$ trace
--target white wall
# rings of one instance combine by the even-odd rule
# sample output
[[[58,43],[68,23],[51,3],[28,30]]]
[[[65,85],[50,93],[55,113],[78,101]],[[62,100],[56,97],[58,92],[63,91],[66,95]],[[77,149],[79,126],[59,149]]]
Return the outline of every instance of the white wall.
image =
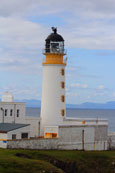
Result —
[[[16,134],[16,139],[21,139],[21,134],[24,133],[28,133],[28,139],[30,136],[30,126],[26,126],[26,127],[19,128],[15,130],[9,131],[8,134],[8,139],[11,140],[12,139],[12,135],[15,134]]]
[[[108,126],[108,120],[100,119],[97,120],[96,118],[70,118],[66,117],[68,118],[64,118],[63,125],[84,125],[82,124],[87,125],[104,125]]]
[[[7,148],[7,133],[0,133],[0,148]]]
[[[15,122],[16,123],[24,123],[25,117],[25,103],[13,103],[15,102],[11,103],[1,102],[0,104],[0,108],[3,108],[4,110],[7,109],[7,116],[4,115],[4,122],[9,123]],[[2,124],[3,120],[3,112],[4,111],[0,110],[0,121]],[[13,114],[14,115],[10,116],[10,112],[11,108],[13,110]],[[19,109],[19,117],[17,117],[17,109]],[[5,115],[5,112],[4,113]]]
[[[38,118],[36,117],[29,117],[25,115],[25,109],[26,111],[25,103],[19,102],[21,103],[16,102],[10,103],[3,102],[5,103],[1,102],[0,103],[0,108],[3,108],[4,110],[7,109],[7,116],[4,115],[4,119],[4,123],[15,123],[13,122],[17,123],[26,124],[30,124],[30,137],[36,137],[40,136],[40,129],[39,124],[40,120],[39,116]],[[3,121],[3,113],[0,109],[0,123],[2,123]],[[14,115],[10,116],[10,112],[11,108],[13,110],[13,114]],[[17,117],[17,109],[19,109],[19,117]]]
[[[111,132],[113,133],[109,133],[108,136],[108,149],[111,150],[115,150],[115,132]]]
[[[63,77],[60,72],[63,67],[65,70],[65,66],[63,65],[53,65],[55,64],[49,65],[43,65],[43,75],[42,90],[42,94],[41,111],[41,135],[43,135],[44,127],[44,126],[48,126],[52,125],[55,126],[63,123],[63,118],[61,115],[61,110],[64,109],[65,111],[65,102],[62,102],[61,99],[61,95],[65,95],[65,87],[63,90],[61,87],[61,81],[64,81],[65,83],[65,74]],[[66,117],[66,112],[65,115]]]
[[[10,131],[6,133],[0,133],[0,148],[7,148],[7,140],[11,140],[12,139],[12,135],[15,134],[16,135],[16,139],[21,139],[21,134],[24,133],[28,133],[28,138],[30,138],[30,126],[25,126],[27,127],[23,127],[15,130]]]
[[[82,150],[84,147],[84,150],[107,150],[107,126],[88,126],[90,127],[84,126],[60,126],[59,129],[59,139],[61,143],[60,144],[59,148],[62,149],[77,149]],[[83,134],[83,129],[84,131],[84,137]],[[101,131],[100,132],[100,133],[97,132]]]
[[[96,127],[94,126],[90,127],[66,126],[59,126],[59,138],[55,139],[41,139],[23,140],[12,141],[8,141],[8,148],[20,148],[29,149],[27,148],[34,149],[53,149],[76,150],[82,150],[83,148],[83,141],[82,130],[84,130],[84,150],[107,150],[107,144],[106,129],[102,127],[101,128],[100,134],[96,133],[97,131]],[[100,128],[99,126],[99,128],[98,131]]]
[[[39,137],[40,135],[40,118],[34,117],[30,117],[26,116],[25,118],[25,122],[26,124],[30,124],[30,136],[33,137]]]

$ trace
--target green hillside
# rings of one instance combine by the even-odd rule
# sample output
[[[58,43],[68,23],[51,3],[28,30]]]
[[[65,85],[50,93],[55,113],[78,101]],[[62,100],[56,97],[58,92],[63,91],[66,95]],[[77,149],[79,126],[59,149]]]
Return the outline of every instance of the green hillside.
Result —
[[[94,152],[74,151],[62,151],[52,150],[48,151],[28,150],[10,150],[0,149],[0,173],[61,173],[65,172],[66,173],[115,173],[115,151],[110,151]]]

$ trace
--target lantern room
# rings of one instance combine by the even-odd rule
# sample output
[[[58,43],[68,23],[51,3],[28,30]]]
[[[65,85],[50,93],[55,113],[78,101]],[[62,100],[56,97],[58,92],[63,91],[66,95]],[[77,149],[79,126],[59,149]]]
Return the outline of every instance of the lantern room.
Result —
[[[53,27],[52,28],[53,33],[50,34],[45,41],[46,41],[45,50],[46,55],[48,53],[52,54],[51,53],[55,54],[53,53],[60,54],[64,54],[64,40],[62,36],[58,34],[57,33],[57,28]]]

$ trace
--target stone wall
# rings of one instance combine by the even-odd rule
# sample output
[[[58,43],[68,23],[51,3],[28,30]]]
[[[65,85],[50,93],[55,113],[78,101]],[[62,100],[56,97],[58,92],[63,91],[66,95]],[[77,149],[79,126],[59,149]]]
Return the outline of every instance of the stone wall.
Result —
[[[41,138],[37,139],[37,138],[35,139],[29,139],[15,140],[11,140],[7,141],[7,148],[14,149],[12,148],[19,149],[57,149],[58,147],[58,143],[59,143],[58,139],[39,139]]]
[[[57,139],[49,139],[41,138],[17,140],[11,141],[7,141],[7,147],[10,148],[15,148],[32,149],[55,149],[75,150],[107,150],[107,126],[101,126],[99,127],[97,128],[97,126],[59,126],[59,138]],[[100,133],[98,133],[99,130],[100,130]],[[100,129],[98,130],[98,128]]]
[[[42,139],[38,138],[40,139],[31,139],[15,140],[8,140],[7,143],[7,148],[14,149],[14,148],[17,149],[34,149],[45,150],[43,149],[47,150],[50,149],[50,150],[54,149],[59,150],[82,150],[83,148],[83,144],[80,142],[62,142],[58,139]],[[106,143],[99,141],[101,142],[89,143],[85,143],[84,145],[84,149],[87,150],[104,150],[103,148],[105,144]]]

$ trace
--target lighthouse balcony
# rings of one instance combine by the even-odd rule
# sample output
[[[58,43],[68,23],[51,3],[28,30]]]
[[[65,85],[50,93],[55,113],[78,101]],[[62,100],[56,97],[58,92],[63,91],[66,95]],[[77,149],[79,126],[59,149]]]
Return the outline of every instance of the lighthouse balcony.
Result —
[[[42,59],[42,64],[61,64],[66,65],[67,63],[67,57],[62,59],[62,60],[59,58],[54,58],[56,57],[50,58],[46,58],[46,57]]]
[[[42,52],[44,55],[49,54],[61,54],[66,55],[67,54],[67,50],[66,49],[54,48],[46,48],[45,50],[44,48]]]

